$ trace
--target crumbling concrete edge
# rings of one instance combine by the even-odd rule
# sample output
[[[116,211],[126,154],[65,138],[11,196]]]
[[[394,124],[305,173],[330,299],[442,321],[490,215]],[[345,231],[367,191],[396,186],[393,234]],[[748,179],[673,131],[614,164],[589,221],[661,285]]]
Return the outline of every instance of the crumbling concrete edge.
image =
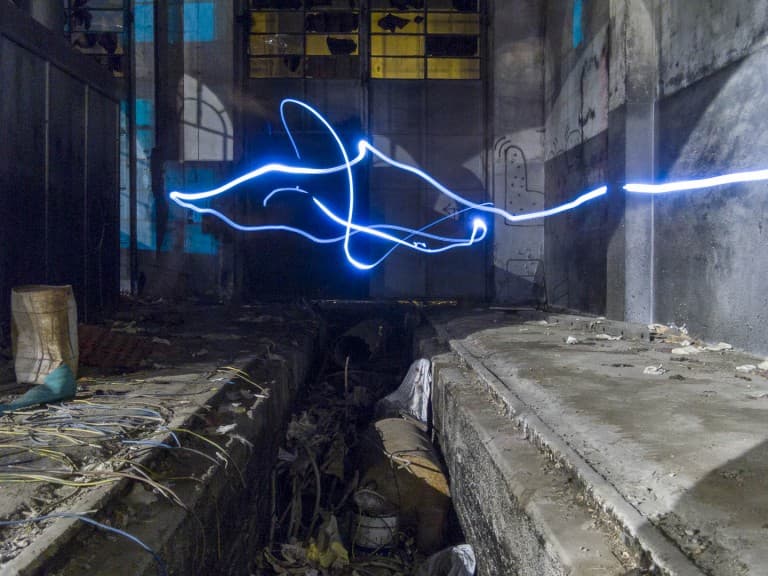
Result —
[[[649,570],[668,576],[705,576],[703,572],[673,543],[619,493],[617,489],[593,468],[561,437],[557,434],[501,380],[492,372],[458,340],[452,340],[443,326],[433,322],[439,340],[445,343],[465,361],[487,387],[489,392],[505,407],[506,415],[513,420],[528,441],[570,470],[583,489],[585,496],[590,500],[622,531],[626,543],[638,549],[645,558]]]
[[[617,576],[624,575],[635,566],[635,557],[612,527],[605,525],[574,485],[571,474],[522,437],[514,421],[508,418],[476,374],[453,352],[433,357],[433,403],[434,425],[450,471],[453,502],[468,541],[476,549],[479,573],[487,576],[512,574],[590,576],[595,574]]]
[[[84,548],[78,545],[78,536],[91,528],[74,518],[58,518],[53,520],[34,541],[17,556],[2,567],[2,574],[34,575],[48,573],[50,561],[60,566],[61,558],[74,549],[77,554]],[[276,370],[285,386],[283,390],[274,389],[270,397],[254,405],[257,419],[263,424],[267,413],[272,417],[267,420],[279,420],[286,415],[297,393],[310,373],[310,365],[324,335],[322,331],[311,338],[307,338],[285,358],[274,360],[268,358],[267,365]],[[165,512],[165,527],[156,539],[146,541],[164,560],[169,573],[191,573],[200,568],[188,554],[184,554],[174,541],[179,534],[194,536],[196,528],[194,514],[163,501],[163,506],[156,504],[153,508],[168,508]],[[210,387],[210,393],[200,398],[197,410],[169,424],[169,428],[197,428],[194,424],[208,406],[216,406],[225,400],[228,386],[215,383],[221,379],[213,365],[199,371],[195,384]],[[93,516],[98,517],[122,500],[131,484],[127,479],[112,484],[89,490],[85,496],[77,501],[77,510],[99,512]],[[206,487],[195,486],[188,502],[192,510],[202,504],[208,491],[222,489],[218,484],[231,482],[223,477],[230,474],[223,466],[212,466],[206,477]],[[158,571],[152,557],[138,549],[136,554],[124,558],[135,574],[155,575]],[[258,464],[257,459],[247,446],[237,443],[229,448],[231,458],[244,470]],[[231,363],[233,367],[249,374],[266,364],[263,355],[255,354],[239,358]],[[246,561],[241,557],[245,550],[243,543],[230,540],[233,548],[228,556],[229,563]],[[155,448],[137,461],[144,465],[166,456]],[[273,430],[277,438],[267,440],[265,450],[276,454],[276,444],[282,437],[277,430]],[[247,499],[252,496],[252,491],[245,488],[243,497]],[[254,427],[254,432],[261,431],[264,425]],[[171,444],[170,431],[164,441]],[[246,540],[252,534],[241,534]],[[237,375],[232,373],[231,379],[236,381]],[[250,437],[255,444],[258,440]]]

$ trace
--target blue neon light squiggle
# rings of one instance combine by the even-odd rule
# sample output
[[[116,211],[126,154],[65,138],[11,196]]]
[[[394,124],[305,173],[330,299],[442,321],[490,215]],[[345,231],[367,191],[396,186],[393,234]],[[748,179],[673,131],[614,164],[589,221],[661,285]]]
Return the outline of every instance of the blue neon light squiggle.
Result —
[[[168,195],[176,204],[199,213],[215,216],[233,228],[244,232],[281,231],[298,234],[313,242],[324,244],[342,242],[346,258],[356,269],[369,270],[380,264],[397,248],[401,247],[427,254],[435,254],[457,248],[471,246],[486,239],[488,231],[486,222],[478,216],[472,218],[471,234],[465,238],[455,238],[433,234],[426,231],[451,218],[472,211],[492,214],[512,223],[541,219],[568,212],[607,194],[607,186],[601,186],[570,201],[548,209],[520,214],[513,214],[489,203],[475,203],[457,194],[419,168],[394,160],[363,139],[357,143],[357,156],[350,157],[339,136],[328,121],[314,107],[295,99],[284,99],[280,105],[281,120],[297,158],[301,161],[301,155],[284,112],[287,106],[297,106],[312,115],[333,138],[343,162],[330,166],[322,167],[299,164],[268,163],[214,189],[193,193],[173,191]],[[212,208],[199,206],[191,202],[214,198],[259,177],[275,174],[302,176],[318,176],[343,173],[346,179],[346,212],[343,216],[335,213],[328,205],[309,191],[299,186],[274,188],[261,202],[265,208],[277,194],[296,193],[311,199],[311,203],[329,222],[341,228],[342,234],[329,237],[320,237],[298,227],[277,224],[259,225],[243,225]],[[386,223],[363,225],[355,221],[355,188],[352,169],[370,155],[393,167],[418,177],[465,208],[447,216],[439,218],[418,230]],[[734,183],[768,180],[768,169],[730,174],[703,179],[654,184],[627,183],[623,188],[627,193],[656,194],[702,189]],[[366,263],[352,254],[350,239],[359,235],[389,243],[391,247],[379,258]]]

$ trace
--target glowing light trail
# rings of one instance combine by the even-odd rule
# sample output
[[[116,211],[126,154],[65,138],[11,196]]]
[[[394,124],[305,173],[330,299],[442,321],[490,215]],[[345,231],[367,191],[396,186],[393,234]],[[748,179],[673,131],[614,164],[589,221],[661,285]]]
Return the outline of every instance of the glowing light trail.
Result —
[[[626,191],[631,193],[654,194],[663,194],[673,192],[696,190],[720,186],[729,184],[751,182],[768,180],[768,170],[751,171],[734,173],[701,179],[687,180],[657,184],[646,184],[634,183],[628,184],[623,187]]]
[[[322,167],[299,164],[269,163],[211,190],[192,193],[173,191],[168,196],[179,206],[204,214],[215,216],[233,228],[244,232],[283,231],[297,234],[319,244],[342,243],[346,258],[355,267],[361,270],[369,270],[380,264],[399,246],[427,254],[435,254],[457,248],[471,246],[485,239],[489,230],[483,218],[473,217],[471,235],[465,238],[456,238],[427,233],[428,230],[449,219],[470,211],[489,213],[513,223],[545,218],[570,211],[607,194],[607,186],[601,186],[570,201],[548,209],[514,215],[489,203],[475,203],[457,194],[419,168],[394,160],[363,139],[357,143],[357,155],[351,158],[338,135],[328,121],[314,108],[299,100],[286,99],[279,105],[282,122],[297,158],[302,159],[285,114],[287,105],[297,106],[315,117],[333,138],[343,163]],[[337,236],[322,238],[301,228],[281,224],[251,225],[240,224],[213,208],[200,207],[192,202],[214,198],[252,180],[273,174],[304,176],[323,176],[342,172],[346,175],[346,214],[342,216],[334,212],[314,194],[298,186],[276,188],[264,197],[262,204],[265,208],[276,195],[290,192],[309,197],[312,203],[329,222],[340,227],[343,232]],[[354,220],[355,192],[352,168],[366,159],[370,154],[391,166],[420,178],[465,208],[454,213],[436,220],[419,229],[415,229],[389,224],[362,225]],[[622,188],[628,193],[657,194],[701,189],[735,183],[768,180],[768,169],[731,174],[701,179],[655,184],[629,183]],[[351,252],[349,239],[360,234],[392,244],[380,258],[370,262],[359,261]],[[426,240],[442,244],[435,247],[428,247]]]

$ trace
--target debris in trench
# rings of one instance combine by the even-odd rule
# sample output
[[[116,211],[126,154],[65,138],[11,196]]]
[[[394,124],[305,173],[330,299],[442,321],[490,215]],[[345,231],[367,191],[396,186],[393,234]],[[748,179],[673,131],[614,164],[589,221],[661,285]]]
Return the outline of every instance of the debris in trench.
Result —
[[[642,371],[646,375],[661,376],[668,372],[661,364],[657,366],[648,366]]]
[[[476,568],[476,561],[474,552],[471,546],[467,544],[463,544],[440,551],[429,557],[427,561],[418,568],[415,576],[473,576]]]
[[[412,363],[400,387],[396,390],[376,403],[376,418],[396,417],[404,414],[417,419],[424,423],[428,422],[428,407],[431,394],[431,364],[429,360],[422,358]]]
[[[321,374],[307,391],[290,422],[273,476],[272,513],[269,542],[255,562],[253,573],[259,576],[282,574],[310,574],[318,576],[403,576],[413,573],[429,554],[445,547],[447,519],[451,503],[448,482],[437,454],[425,432],[426,426],[415,418],[426,417],[430,380],[430,361],[418,360],[411,365],[399,388],[392,393],[392,381],[400,368],[387,343],[391,329],[378,318],[354,325],[332,344],[330,358],[344,369]],[[390,418],[368,425],[376,404],[376,413],[406,413],[408,419]],[[350,355],[341,360],[341,353],[360,351],[360,360],[354,364]]]
[[[768,360],[759,363],[758,365],[758,369],[764,371],[768,371]]]
[[[569,335],[564,342],[568,345],[572,345],[577,344],[580,342],[578,338]]]

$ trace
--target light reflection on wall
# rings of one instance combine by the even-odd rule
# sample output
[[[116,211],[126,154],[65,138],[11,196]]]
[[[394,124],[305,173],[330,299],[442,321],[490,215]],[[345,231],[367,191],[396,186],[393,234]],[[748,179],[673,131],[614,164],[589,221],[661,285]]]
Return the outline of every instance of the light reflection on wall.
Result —
[[[213,161],[228,161],[233,159],[234,142],[233,125],[230,115],[225,106],[212,90],[193,76],[185,74],[179,87],[179,91],[182,123],[182,160]]]

